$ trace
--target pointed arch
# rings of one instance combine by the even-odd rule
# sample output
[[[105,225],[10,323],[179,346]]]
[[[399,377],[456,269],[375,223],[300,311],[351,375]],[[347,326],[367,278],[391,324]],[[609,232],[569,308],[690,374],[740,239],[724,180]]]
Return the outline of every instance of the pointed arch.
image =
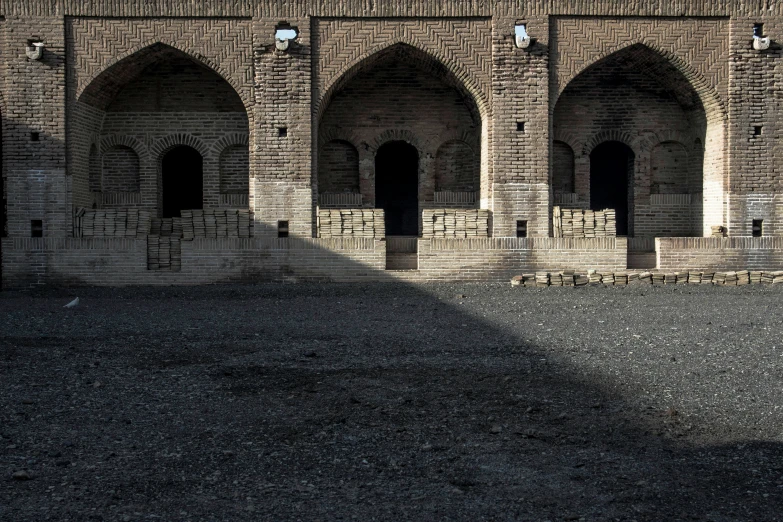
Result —
[[[371,68],[384,59],[395,53],[407,55],[409,62],[432,73],[446,83],[461,92],[475,104],[480,119],[487,118],[490,112],[488,97],[466,69],[455,60],[449,58],[439,51],[432,51],[426,50],[426,46],[412,37],[408,36],[384,43],[370,48],[351,61],[346,63],[330,78],[325,81],[323,91],[319,94],[316,104],[316,113],[319,121],[334,95],[338,92],[352,79],[362,72]]]
[[[650,42],[640,39],[627,41],[618,46],[605,48],[597,55],[593,61],[581,64],[573,70],[569,76],[559,81],[555,99],[551,105],[553,109],[560,97],[573,80],[605,60],[631,48],[642,49],[662,59],[676,69],[688,82],[699,97],[706,114],[708,121],[724,120],[727,113],[725,103],[719,94],[700,73],[687,62],[670,51]]]
[[[725,104],[718,92],[686,59],[642,38],[602,49],[593,60],[577,66],[564,78],[555,79],[557,87],[551,107],[554,129],[553,135],[559,132],[577,133],[575,140],[582,143],[581,154],[587,156],[598,146],[607,141],[621,142],[630,147],[636,155],[631,190],[629,225],[637,234],[650,235],[673,233],[657,226],[656,212],[663,212],[651,198],[651,189],[658,190],[652,179],[654,167],[651,155],[654,148],[661,142],[693,143],[694,138],[700,138],[704,144],[703,161],[688,160],[688,169],[694,170],[692,180],[688,181],[688,190],[699,195],[685,213],[689,215],[688,231],[708,235],[712,224],[724,224],[727,218],[725,207],[729,175],[726,165],[727,116]],[[581,160],[577,169],[583,187],[585,178],[590,175]],[[572,116],[577,107],[591,116]],[[632,215],[637,209],[639,216]]]
[[[194,149],[203,157],[207,157],[210,153],[210,148],[200,139],[193,135],[180,133],[165,136],[157,141],[150,148],[150,155],[154,158],[160,161],[165,154],[172,149],[179,146],[187,146]]]
[[[195,63],[205,67],[227,82],[241,100],[246,112],[251,115],[249,109],[252,105],[251,97],[233,77],[217,63],[198,53],[192,51],[174,41],[156,38],[131,48],[125,52],[117,55],[102,69],[86,79],[82,85],[76,88],[75,96],[77,100],[104,110],[124,86],[131,80],[140,74],[144,69],[160,60],[164,56],[169,56],[173,54],[186,57]]]

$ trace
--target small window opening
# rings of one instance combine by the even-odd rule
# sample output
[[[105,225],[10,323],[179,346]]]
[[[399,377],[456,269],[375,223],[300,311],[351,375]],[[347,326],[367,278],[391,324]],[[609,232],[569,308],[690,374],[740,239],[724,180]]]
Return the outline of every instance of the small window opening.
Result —
[[[43,227],[42,220],[31,220],[31,237],[43,237]]]
[[[753,27],[753,34],[754,38],[762,38],[763,36],[763,24],[761,23],[755,23]]]
[[[286,137],[288,132],[287,127],[279,127],[278,130],[278,136],[281,137]]]
[[[285,238],[289,237],[289,221],[278,221],[278,238]]]
[[[762,133],[762,126],[754,126],[753,136],[760,136]]]
[[[528,220],[516,220],[516,237],[521,238],[526,238],[528,233],[527,230]]]
[[[517,131],[520,132],[525,132],[525,122],[517,122],[516,127]]]
[[[758,219],[760,220],[753,220],[752,223],[752,236],[755,237],[762,237],[763,233],[763,220]]]
[[[38,132],[31,132],[30,135],[30,140],[34,142],[36,142],[40,141],[40,133]]]

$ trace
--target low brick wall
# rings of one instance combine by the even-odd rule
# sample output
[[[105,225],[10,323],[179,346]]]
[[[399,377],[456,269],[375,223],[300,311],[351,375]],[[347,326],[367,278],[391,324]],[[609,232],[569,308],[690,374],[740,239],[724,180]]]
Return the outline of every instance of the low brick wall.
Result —
[[[3,288],[25,288],[45,284],[69,286],[78,285],[111,286],[140,285],[180,285],[239,282],[294,280],[327,281],[361,281],[378,279],[386,264],[385,242],[372,239],[358,238],[328,239],[270,238],[199,238],[181,243],[181,271],[148,270],[147,239],[83,238],[3,238],[2,242],[3,260]]]
[[[714,238],[693,237],[689,238],[656,238],[656,267],[660,270],[695,269],[718,270],[722,269],[775,270],[783,269],[783,237],[740,237]]]
[[[515,238],[435,239],[418,241],[418,265],[422,278],[434,280],[469,280],[484,281],[505,280],[524,271],[537,270],[586,270],[590,269],[610,271],[625,269],[627,258],[627,239],[622,237],[585,239],[569,238]]]

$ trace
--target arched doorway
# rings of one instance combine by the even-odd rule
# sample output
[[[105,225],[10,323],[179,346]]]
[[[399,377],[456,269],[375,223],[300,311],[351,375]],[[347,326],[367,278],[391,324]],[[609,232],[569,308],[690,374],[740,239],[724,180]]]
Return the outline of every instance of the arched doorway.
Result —
[[[203,160],[199,152],[189,146],[177,146],[166,153],[162,160],[162,218],[180,217],[180,211],[186,209],[203,209]]]
[[[621,142],[611,141],[602,143],[594,148],[590,155],[590,206],[592,210],[600,210],[610,208],[616,210],[617,235],[629,235],[629,182],[633,177],[634,153],[628,146]]]
[[[402,141],[393,141],[385,144],[378,149],[375,160],[376,200],[376,208],[384,208],[386,232],[386,236],[418,236],[418,167],[419,159],[418,152],[414,146]]]

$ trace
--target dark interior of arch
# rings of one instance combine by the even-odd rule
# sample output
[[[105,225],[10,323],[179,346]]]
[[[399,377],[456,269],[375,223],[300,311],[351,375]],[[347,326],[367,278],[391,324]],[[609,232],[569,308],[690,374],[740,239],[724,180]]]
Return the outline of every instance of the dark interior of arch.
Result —
[[[384,49],[362,61],[351,69],[340,78],[325,96],[321,103],[321,114],[325,112],[335,96],[357,77],[376,67],[382,67],[386,64],[395,63],[404,64],[418,69],[437,78],[446,85],[454,89],[459,95],[459,103],[465,106],[470,112],[474,121],[474,125],[480,127],[481,123],[481,117],[477,103],[472,95],[461,81],[438,60],[424,52],[412,46],[402,43],[398,43]]]
[[[188,209],[203,209],[203,160],[199,152],[189,146],[178,146],[167,152],[162,159],[162,218],[180,217],[180,211]]]
[[[210,68],[198,62],[183,52],[164,44],[156,44],[141,50],[113,65],[94,79],[81,95],[80,100],[102,110],[131,112],[138,111],[174,112],[179,111],[244,112],[245,108],[240,97],[229,83]]]

